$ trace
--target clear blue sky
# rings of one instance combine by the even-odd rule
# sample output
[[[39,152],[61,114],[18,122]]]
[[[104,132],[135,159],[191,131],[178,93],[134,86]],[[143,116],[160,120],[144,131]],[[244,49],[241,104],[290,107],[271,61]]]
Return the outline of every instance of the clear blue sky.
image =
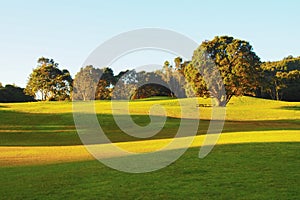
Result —
[[[59,63],[61,68],[68,68],[74,76],[87,57],[96,47],[106,40],[120,33],[134,29],[149,27],[163,28],[170,29],[189,36],[200,44],[203,40],[210,39],[217,35],[228,35],[249,41],[253,46],[255,51],[263,61],[272,60],[278,60],[289,55],[300,56],[300,16],[299,12],[300,2],[296,0],[276,1],[261,0],[243,1],[203,1],[199,0],[189,1],[160,0],[142,1],[123,1],[119,0],[103,1],[75,1],[59,0],[45,1],[35,0],[17,1],[12,0],[0,2],[0,80],[3,84],[14,83],[20,86],[25,87],[28,76],[36,65],[36,61],[39,57],[43,56],[52,58]]]

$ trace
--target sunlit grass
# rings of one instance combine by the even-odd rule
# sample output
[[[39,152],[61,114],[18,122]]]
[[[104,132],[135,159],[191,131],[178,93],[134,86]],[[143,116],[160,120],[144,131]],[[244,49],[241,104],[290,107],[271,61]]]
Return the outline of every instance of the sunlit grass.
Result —
[[[82,145],[78,145],[76,146],[48,146],[38,147],[40,146],[32,147],[0,147],[0,166],[30,165],[37,165],[54,163],[78,161],[83,160],[92,160],[93,158]],[[258,143],[283,142],[300,142],[300,136],[299,131],[262,131],[258,132],[239,132],[227,134],[222,134],[219,139],[217,145],[226,144]],[[124,150],[136,153],[143,153],[157,151],[170,143],[174,139],[158,139],[154,140],[131,142],[122,142],[113,144]],[[202,145],[205,135],[195,137],[193,142],[190,147],[199,147]],[[101,145],[92,145],[105,152],[107,144],[103,144]],[[121,156],[116,154],[105,155],[105,158]],[[183,145],[179,145],[175,148],[189,148]],[[176,140],[184,140],[187,138],[178,138]]]
[[[285,119],[296,120],[300,120],[300,102],[289,102],[277,101],[247,97],[234,97],[227,106],[226,111],[226,120],[281,120]],[[33,102],[31,103],[0,104],[0,111],[11,111],[29,113],[44,113],[51,114],[72,113],[72,102]],[[181,109],[185,109],[179,106],[179,101],[181,101],[188,105],[195,100],[191,99],[166,99],[158,100],[155,98],[153,99],[130,101],[129,106],[130,114],[135,115],[141,114],[145,115],[149,114],[149,110],[153,105],[158,104],[165,108],[168,112],[166,114],[171,117],[181,117]],[[111,101],[95,101],[95,106],[97,114],[111,114]],[[193,109],[199,109],[201,119],[211,119],[211,112],[212,108],[208,107],[200,107],[202,108],[193,107]],[[198,98],[199,103],[207,104],[211,103],[210,99],[204,99]],[[126,102],[120,102],[117,104],[122,104],[127,105]],[[121,110],[119,114],[123,114]]]
[[[110,199],[114,198],[125,199],[140,199],[148,197],[156,199],[186,199],[187,197],[209,199],[298,199],[300,195],[298,187],[299,183],[300,102],[284,102],[244,97],[232,99],[226,109],[226,121],[221,135],[212,152],[205,159],[199,159],[198,154],[211,118],[211,107],[198,107],[193,104],[194,99],[183,99],[153,98],[129,102],[130,115],[137,124],[144,126],[150,123],[149,112],[154,105],[159,104],[164,110],[168,117],[161,132],[147,140],[143,139],[137,139],[127,135],[120,130],[114,120],[112,113],[112,105],[110,101],[95,101],[95,108],[99,122],[104,131],[114,144],[127,151],[141,153],[156,151],[169,143],[177,132],[183,111],[193,114],[190,121],[201,119],[197,134],[190,148],[180,159],[164,169],[151,173],[136,175],[128,174],[110,169],[101,164],[90,155],[82,144],[77,134],[72,115],[72,102],[40,102],[30,103],[0,104],[0,180],[1,184],[0,193],[3,199],[56,199],[60,198],[89,199]],[[119,115],[126,114],[125,102],[115,102],[122,108],[113,113]],[[198,103],[209,104],[211,99],[197,99]],[[106,158],[121,156],[116,154],[105,154]],[[92,145],[105,150],[106,144]],[[174,148],[186,148],[180,144]],[[180,102],[184,103],[182,107],[178,106]],[[182,141],[188,138],[177,138]]]
[[[125,199],[267,199],[299,199],[299,143],[259,143],[228,145],[217,145],[209,155],[202,160],[197,157],[200,148],[191,148],[176,162],[165,168],[151,173],[139,174],[129,174],[111,169],[96,161],[86,161],[35,166],[7,167],[0,168],[0,179],[1,185],[0,190],[1,198],[6,199]]]

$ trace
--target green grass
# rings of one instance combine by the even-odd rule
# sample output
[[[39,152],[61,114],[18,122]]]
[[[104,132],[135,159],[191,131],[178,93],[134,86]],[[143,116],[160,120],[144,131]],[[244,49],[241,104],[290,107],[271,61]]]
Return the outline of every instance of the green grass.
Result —
[[[216,146],[211,154],[204,159],[197,158],[199,148],[193,148],[189,150],[177,161],[166,168],[151,173],[141,174],[129,174],[110,169],[96,161],[92,161],[36,166],[0,168],[0,175],[1,184],[0,191],[2,199],[299,199],[299,155],[299,143],[256,143],[252,144],[226,145]]]
[[[283,102],[245,97],[232,99],[226,110],[226,121],[220,142],[206,158],[198,159],[200,141],[196,142],[196,147],[191,148],[178,160],[166,168],[154,172],[143,174],[129,174],[110,169],[97,161],[92,160],[83,149],[74,125],[71,102],[40,102],[30,103],[0,104],[0,194],[3,199],[105,199],[272,199],[300,199],[299,187],[300,173],[299,169],[300,125],[300,102]],[[165,108],[168,117],[165,125],[160,133],[147,140],[159,144],[155,139],[165,139],[172,138],[178,129],[180,120],[180,107],[177,99],[161,98],[151,98],[129,102],[130,110],[134,121],[138,124],[144,126],[150,122],[148,114],[151,106],[159,104]],[[129,142],[123,144],[139,152],[140,146],[134,147],[132,141],[142,140],[124,134],[114,122],[109,101],[95,101],[96,109],[98,119],[107,136],[114,142]],[[197,135],[205,134],[210,121],[212,108],[207,107],[203,108],[189,107],[191,99],[184,99],[184,109],[198,109],[200,114],[191,118],[190,121],[201,119]],[[57,163],[43,162],[59,156]],[[199,103],[210,103],[210,99],[199,99]],[[38,162],[28,163],[31,157]],[[118,115],[125,115],[121,109]],[[119,106],[125,102],[119,102]],[[33,157],[38,155],[43,157]]]
[[[80,145],[81,143],[76,131],[74,124],[72,112],[72,102],[38,102],[34,103],[0,104],[0,142],[0,146],[40,146],[69,145]],[[254,98],[245,97],[241,98],[234,98],[228,106],[225,125],[222,133],[227,133],[241,131],[285,130],[300,130],[300,112],[297,108],[300,103],[279,102]],[[134,101],[130,102],[131,113],[134,121],[140,125],[147,125],[150,121],[148,116],[149,108],[153,105],[159,103],[167,110],[168,118],[164,127],[160,133],[148,139],[155,139],[170,138],[174,136],[178,129],[180,121],[180,108],[177,99],[163,99],[159,101],[157,98],[144,100]],[[114,142],[131,141],[135,141],[139,139],[124,134],[119,128],[115,122],[111,113],[111,103],[108,101],[99,101],[95,102],[98,118],[101,126],[109,138]],[[210,121],[211,113],[211,108],[193,108],[191,109],[199,109],[201,121],[198,131],[198,135],[205,134]],[[209,99],[200,99],[201,102],[207,103]],[[188,99],[185,100],[188,105]]]

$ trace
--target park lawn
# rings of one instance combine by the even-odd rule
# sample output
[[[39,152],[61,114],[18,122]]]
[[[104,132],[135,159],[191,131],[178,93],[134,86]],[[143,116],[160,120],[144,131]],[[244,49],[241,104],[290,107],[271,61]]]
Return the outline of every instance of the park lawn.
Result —
[[[0,191],[2,199],[299,199],[299,155],[299,143],[262,143],[217,145],[207,157],[203,159],[197,158],[199,148],[191,148],[178,160],[166,168],[151,173],[137,174],[129,174],[111,169],[96,161],[75,162],[35,166],[4,167],[0,168],[0,176],[1,184]]]
[[[0,147],[1,156],[0,161],[2,167],[7,166],[41,165],[55,163],[79,161],[92,160],[94,159],[84,147],[83,145],[76,145],[72,146],[4,146]],[[299,131],[289,130],[284,131],[268,131],[246,132],[238,132],[222,134],[218,140],[217,145],[232,144],[255,143],[293,142],[300,142],[300,136]],[[169,144],[174,139],[158,139],[154,140],[135,141],[114,143],[113,144],[127,151],[137,153],[144,153],[156,151]],[[200,147],[204,141],[205,135],[200,135],[195,137],[193,142],[189,147]],[[90,145],[94,148],[102,149],[104,151],[108,146],[105,144],[100,144],[98,145]],[[118,154],[110,154],[100,158],[118,157]],[[175,147],[178,148],[189,148],[184,145]],[[184,140],[188,138],[179,138],[177,140]]]
[[[178,160],[166,168],[154,172],[143,174],[129,174],[110,169],[93,159],[83,147],[74,127],[71,102],[45,102],[6,104],[0,104],[0,193],[2,199],[56,199],[60,198],[87,199],[101,198],[106,199],[116,198],[145,199],[271,199],[300,199],[299,185],[300,109],[300,102],[282,102],[246,97],[232,99],[226,110],[226,120],[222,135],[212,152],[202,160],[198,158],[199,148],[205,136],[211,115],[211,108],[202,108],[191,107],[187,109],[198,109],[199,115],[189,120],[201,119],[197,135],[190,149]],[[140,125],[146,125],[150,122],[149,113],[149,108],[158,103],[164,106],[168,117],[165,125],[160,133],[146,140],[136,139],[121,132],[114,121],[111,112],[111,103],[107,101],[94,101],[98,119],[107,136],[117,145],[129,151],[136,152],[146,152],[158,149],[169,142],[178,130],[181,115],[178,101],[174,99],[161,99],[153,98],[130,102],[130,110],[134,121]],[[199,103],[210,103],[210,99],[199,99]],[[184,105],[189,105],[189,99],[184,99]]]
[[[72,106],[72,102],[37,102],[33,103],[0,104],[0,146],[51,146],[82,145],[81,141],[77,134],[73,119]],[[226,110],[226,121],[223,129],[223,133],[246,131],[287,130],[300,130],[300,102],[281,102],[247,97],[233,98]],[[159,100],[155,98],[153,99],[133,101],[129,103],[132,118],[138,125],[146,125],[151,121],[148,115],[150,107],[156,104],[162,105],[167,111],[167,120],[162,130],[155,136],[148,138],[149,140],[171,138],[176,134],[180,123],[180,108],[177,99],[167,99]],[[119,142],[136,141],[141,140],[123,133],[119,128],[115,122],[111,112],[111,101],[95,101],[95,105],[98,119],[102,128],[112,142]],[[193,116],[197,119],[190,119],[191,123],[195,120],[201,119],[198,130],[198,135],[205,135],[210,121],[212,108],[200,108],[192,107],[191,109],[199,111],[199,116]],[[209,99],[198,99],[202,103],[210,103]],[[189,106],[189,99],[184,99],[185,104]]]

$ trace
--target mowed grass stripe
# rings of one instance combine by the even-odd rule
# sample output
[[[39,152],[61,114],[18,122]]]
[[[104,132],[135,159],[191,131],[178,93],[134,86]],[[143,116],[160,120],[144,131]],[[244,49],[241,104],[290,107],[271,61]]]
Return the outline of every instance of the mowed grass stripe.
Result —
[[[90,160],[94,159],[85,148],[84,146],[80,145],[74,146],[48,146],[26,147],[0,147],[0,166],[11,166],[34,165],[39,165],[56,163],[80,161]],[[299,131],[287,130],[281,131],[269,131],[247,132],[240,132],[221,134],[219,139],[216,145],[231,144],[254,143],[295,142],[300,142],[300,136]],[[131,142],[127,142],[113,143],[117,146],[129,152],[142,153],[155,151],[160,149],[171,142],[173,139],[158,139],[154,140]],[[200,147],[204,141],[205,135],[201,135],[195,137],[193,142],[190,147]],[[91,145],[95,148],[98,148],[104,151],[108,144],[102,144],[100,145]],[[103,158],[117,157],[118,155],[112,152],[108,152]],[[178,138],[178,140],[185,140],[189,138]],[[180,145],[175,148],[186,148]]]

